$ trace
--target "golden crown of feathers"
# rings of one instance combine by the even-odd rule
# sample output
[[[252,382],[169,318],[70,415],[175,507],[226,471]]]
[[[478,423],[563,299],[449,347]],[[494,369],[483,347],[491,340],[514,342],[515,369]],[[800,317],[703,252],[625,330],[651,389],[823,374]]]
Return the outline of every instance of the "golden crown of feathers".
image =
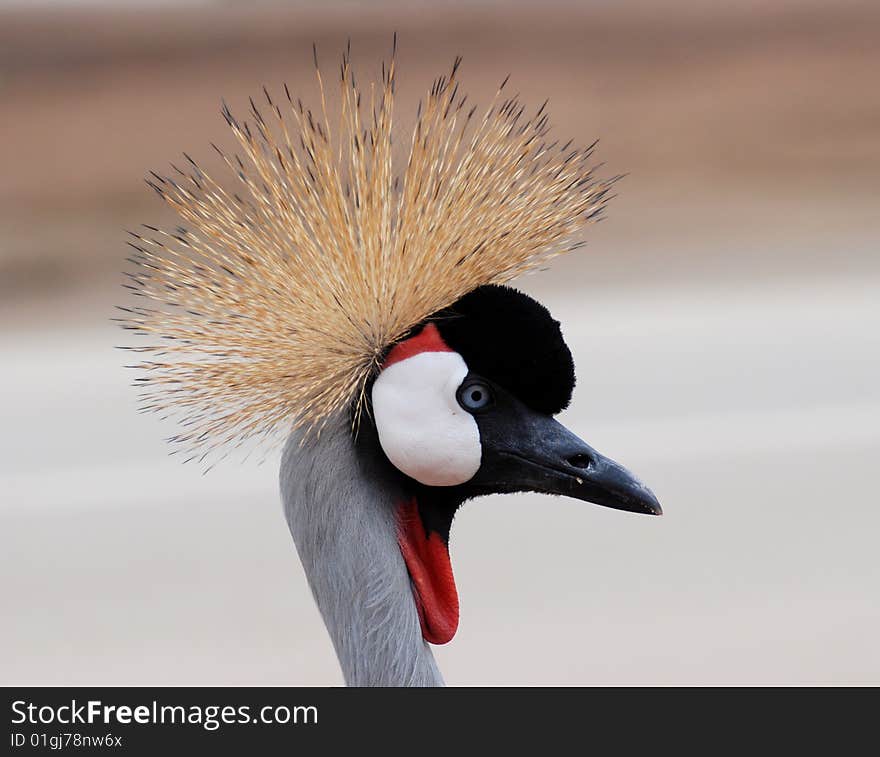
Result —
[[[395,87],[395,55],[365,99],[356,83],[347,50],[340,66],[341,113],[335,134],[328,122],[324,83],[314,56],[321,101],[320,115],[309,110],[284,87],[284,97],[274,99],[264,87],[265,105],[251,104],[252,121],[238,121],[224,104],[223,115],[241,147],[241,154],[228,154],[213,146],[238,182],[236,189],[226,188],[187,156],[188,167],[170,176],[152,175],[148,182],[179,215],[184,225],[171,232],[148,226],[130,242],[134,250],[128,288],[154,306],[124,307],[123,327],[153,338],[154,344],[126,348],[140,353],[141,409],[177,415],[183,430],[171,439],[199,453],[268,433],[320,426],[332,414],[360,400],[386,349],[420,322],[482,284],[507,282],[557,254],[579,247],[573,235],[598,215],[614,180],[595,181],[589,162],[593,146],[577,149],[548,140],[548,119],[544,106],[529,118],[516,97],[504,99],[504,82],[481,118],[458,90],[459,57],[448,75],[436,80],[419,109],[405,168],[398,178],[392,166],[392,116]]]

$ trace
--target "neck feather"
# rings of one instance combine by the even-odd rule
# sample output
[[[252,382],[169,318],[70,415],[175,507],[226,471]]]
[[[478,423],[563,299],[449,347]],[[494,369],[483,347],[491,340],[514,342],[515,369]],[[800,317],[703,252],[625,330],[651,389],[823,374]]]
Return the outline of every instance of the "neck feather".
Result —
[[[327,423],[319,435],[312,434],[304,441],[297,431],[288,440],[282,457],[281,490],[287,521],[311,589],[335,647],[348,686],[429,686],[444,685],[428,644],[424,641],[407,570],[397,542],[396,506],[408,498],[400,483],[376,457],[355,444],[346,418],[342,416]]]

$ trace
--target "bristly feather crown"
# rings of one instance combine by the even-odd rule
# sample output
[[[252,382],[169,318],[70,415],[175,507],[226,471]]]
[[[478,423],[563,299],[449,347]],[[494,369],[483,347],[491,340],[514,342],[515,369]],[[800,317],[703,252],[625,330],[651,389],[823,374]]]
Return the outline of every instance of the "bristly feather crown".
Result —
[[[529,118],[516,97],[503,99],[504,82],[482,117],[459,91],[457,58],[449,75],[437,79],[419,109],[406,165],[399,180],[392,167],[392,115],[395,86],[394,55],[366,100],[356,83],[347,51],[340,67],[341,114],[335,135],[329,125],[323,80],[315,60],[321,99],[320,116],[307,109],[284,88],[284,97],[275,99],[264,88],[265,106],[251,102],[252,121],[238,121],[224,104],[223,114],[242,151],[232,156],[214,147],[238,183],[234,189],[224,187],[187,156],[188,167],[172,176],[153,175],[147,182],[178,213],[184,226],[170,232],[151,227],[133,237],[129,288],[149,305],[124,307],[123,327],[152,338],[153,344],[127,347],[143,355],[138,364],[142,409],[177,415],[183,430],[171,439],[198,455],[260,435],[316,427],[342,407],[359,402],[385,351],[417,324],[480,285],[506,282],[579,245],[574,235],[599,214],[614,180],[596,181],[590,163],[593,145],[582,150],[550,141],[544,105]]]

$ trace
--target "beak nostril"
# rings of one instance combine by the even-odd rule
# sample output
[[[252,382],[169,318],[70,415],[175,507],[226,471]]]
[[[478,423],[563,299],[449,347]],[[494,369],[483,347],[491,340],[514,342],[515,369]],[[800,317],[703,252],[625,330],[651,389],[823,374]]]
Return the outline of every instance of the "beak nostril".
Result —
[[[579,453],[568,458],[567,462],[574,467],[584,469],[590,466],[591,460],[587,454]]]

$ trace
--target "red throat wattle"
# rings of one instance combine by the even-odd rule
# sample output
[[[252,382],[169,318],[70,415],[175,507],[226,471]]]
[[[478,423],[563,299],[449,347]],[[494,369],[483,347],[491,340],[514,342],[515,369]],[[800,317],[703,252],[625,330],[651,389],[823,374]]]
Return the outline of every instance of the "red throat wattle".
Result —
[[[447,545],[437,532],[426,533],[415,498],[398,506],[398,543],[411,579],[413,592],[424,639],[433,644],[445,644],[453,638],[457,629],[459,618],[459,602]]]

